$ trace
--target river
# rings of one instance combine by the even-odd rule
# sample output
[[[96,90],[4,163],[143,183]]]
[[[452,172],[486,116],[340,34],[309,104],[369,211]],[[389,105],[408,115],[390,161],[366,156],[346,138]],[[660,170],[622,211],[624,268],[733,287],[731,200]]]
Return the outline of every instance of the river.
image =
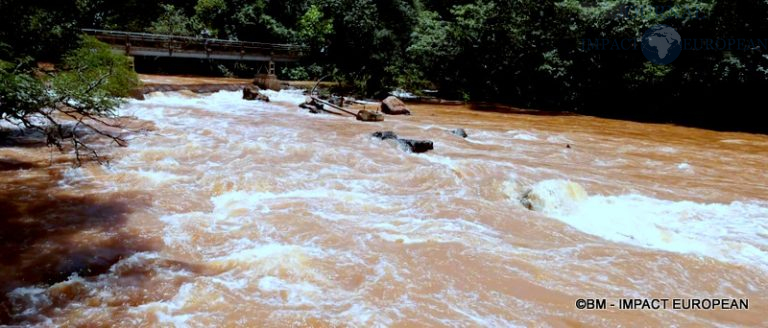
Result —
[[[128,148],[104,147],[111,164],[71,168],[71,159],[42,147],[0,146],[3,220],[2,251],[3,309],[6,323],[41,325],[104,326],[424,327],[507,326],[766,326],[768,297],[768,135],[717,132],[669,125],[637,123],[573,115],[506,114],[475,110],[468,106],[410,105],[413,116],[387,116],[383,123],[367,123],[344,117],[311,114],[295,106],[305,98],[295,91],[270,92],[272,103],[243,101],[240,92],[223,91],[206,95],[172,92],[150,94],[145,101],[132,100],[120,108],[120,114],[129,116]],[[574,303],[580,298],[657,298],[748,298],[750,310],[578,310]],[[371,138],[371,132],[390,130],[403,137],[434,140],[434,152],[407,154],[391,142]],[[526,209],[519,200],[530,189],[538,195],[537,211]],[[452,128],[466,128],[467,139],[449,133]]]

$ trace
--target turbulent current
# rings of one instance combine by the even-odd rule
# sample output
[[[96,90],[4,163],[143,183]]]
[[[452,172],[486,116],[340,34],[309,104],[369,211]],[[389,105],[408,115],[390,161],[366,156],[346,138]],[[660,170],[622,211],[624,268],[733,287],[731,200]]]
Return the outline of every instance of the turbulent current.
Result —
[[[3,225],[2,240],[3,320],[7,323],[42,325],[207,327],[214,326],[316,327],[453,326],[609,326],[768,325],[768,137],[582,117],[487,112],[464,106],[411,105],[412,116],[387,116],[383,123],[366,123],[339,116],[310,114],[296,105],[305,99],[299,92],[270,93],[272,103],[243,101],[239,92],[222,91],[214,94],[152,93],[143,101],[129,101],[119,113],[133,118],[128,147],[109,149],[110,165],[71,168],[68,163],[52,161],[46,148],[0,147],[0,158],[9,158],[1,172]],[[581,298],[740,298],[749,299],[749,310],[578,310],[574,302]],[[393,143],[370,137],[372,132],[389,130],[408,138],[433,140],[435,150],[422,154],[407,153]],[[462,127],[470,134],[465,140],[449,132]]]

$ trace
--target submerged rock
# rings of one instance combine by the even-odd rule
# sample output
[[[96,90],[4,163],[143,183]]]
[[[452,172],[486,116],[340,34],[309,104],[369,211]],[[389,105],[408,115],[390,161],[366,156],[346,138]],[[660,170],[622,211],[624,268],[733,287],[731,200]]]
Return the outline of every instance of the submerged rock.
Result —
[[[419,140],[399,138],[394,132],[390,131],[379,131],[372,134],[373,137],[378,138],[382,140],[395,140],[399,144],[402,149],[410,152],[417,153],[423,153],[434,149],[432,141],[428,140]]]
[[[303,104],[299,106],[301,107],[309,110],[310,113],[315,114],[322,114],[323,112],[321,107],[319,108],[316,106],[308,104]]]
[[[584,188],[577,183],[564,180],[546,180],[538,183],[526,190],[520,199],[521,204],[530,210],[542,212],[549,212],[563,210],[572,207],[577,203],[586,199],[588,195]]]
[[[262,94],[261,93],[259,87],[258,87],[254,85],[249,85],[251,86],[245,86],[242,91],[243,91],[243,98],[241,99],[250,100],[258,100],[268,102],[270,101],[268,97]]]
[[[372,134],[373,137],[378,138],[383,140],[392,139],[398,139],[397,135],[394,132],[390,131],[379,131]]]
[[[313,99],[310,97],[306,97],[305,102],[299,105],[300,108],[304,108],[309,110],[309,112],[315,114],[319,114],[324,113],[323,110],[323,105],[319,103],[318,103]]]
[[[398,139],[399,143],[404,147],[411,152],[416,153],[423,153],[434,149],[432,141],[426,140],[402,139]]]
[[[259,93],[261,89],[257,86],[253,85],[248,85],[250,86],[244,86],[242,90],[243,94],[243,99],[248,100],[254,100]]]
[[[360,110],[357,114],[356,116],[357,120],[369,122],[375,122],[384,121],[384,117],[382,113],[365,110]]]
[[[381,106],[381,111],[386,114],[393,115],[411,115],[411,112],[407,108],[403,102],[399,99],[393,96],[390,96],[383,100]]]
[[[457,128],[450,131],[452,134],[458,136],[462,138],[467,138],[468,136],[468,135],[464,129],[460,128]]]

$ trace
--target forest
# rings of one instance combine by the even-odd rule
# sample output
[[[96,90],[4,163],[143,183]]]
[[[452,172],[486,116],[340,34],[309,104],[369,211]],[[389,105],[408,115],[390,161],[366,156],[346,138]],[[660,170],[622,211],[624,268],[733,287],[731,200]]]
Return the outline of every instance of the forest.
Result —
[[[296,65],[282,67],[278,72],[282,79],[315,79],[327,75],[351,86],[359,93],[374,97],[397,87],[417,93],[423,90],[439,90],[440,97],[476,102],[500,103],[523,108],[571,112],[644,121],[669,122],[725,130],[768,131],[761,119],[759,95],[768,87],[768,53],[761,47],[729,51],[709,50],[685,51],[670,65],[654,65],[638,50],[619,51],[584,49],[584,39],[639,39],[647,29],[660,23],[672,27],[685,39],[768,39],[768,2],[759,0],[592,1],[516,0],[464,1],[426,0],[300,0],[280,1],[258,0],[185,0],[143,1],[74,0],[42,1],[0,0],[0,108],[5,116],[29,106],[40,106],[39,95],[16,91],[35,82],[25,77],[34,76],[35,62],[74,62],[71,55],[82,42],[80,28],[96,28],[251,41],[290,43],[310,46],[310,54]],[[115,82],[128,87],[132,78],[121,78]],[[696,15],[679,14],[683,7]]]

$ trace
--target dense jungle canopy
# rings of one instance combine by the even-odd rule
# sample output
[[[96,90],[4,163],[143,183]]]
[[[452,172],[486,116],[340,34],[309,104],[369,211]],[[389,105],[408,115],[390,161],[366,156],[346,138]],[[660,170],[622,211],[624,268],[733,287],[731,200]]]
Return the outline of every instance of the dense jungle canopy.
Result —
[[[79,28],[95,28],[196,36],[207,35],[222,39],[305,44],[312,49],[300,64],[279,69],[282,79],[314,79],[328,74],[371,96],[396,88],[411,90],[438,89],[443,97],[476,101],[491,101],[529,108],[565,111],[633,119],[701,125],[713,128],[767,131],[764,124],[755,118],[761,117],[759,95],[768,85],[768,54],[762,46],[727,50],[685,50],[671,65],[654,65],[638,50],[585,49],[584,40],[638,40],[648,28],[661,23],[673,27],[685,39],[727,39],[768,40],[768,3],[760,0],[593,1],[513,0],[472,1],[418,0],[302,0],[280,1],[258,0],[188,0],[140,1],[77,0],[43,1],[0,0],[0,69],[5,74],[36,61],[60,61],[79,44]]]

